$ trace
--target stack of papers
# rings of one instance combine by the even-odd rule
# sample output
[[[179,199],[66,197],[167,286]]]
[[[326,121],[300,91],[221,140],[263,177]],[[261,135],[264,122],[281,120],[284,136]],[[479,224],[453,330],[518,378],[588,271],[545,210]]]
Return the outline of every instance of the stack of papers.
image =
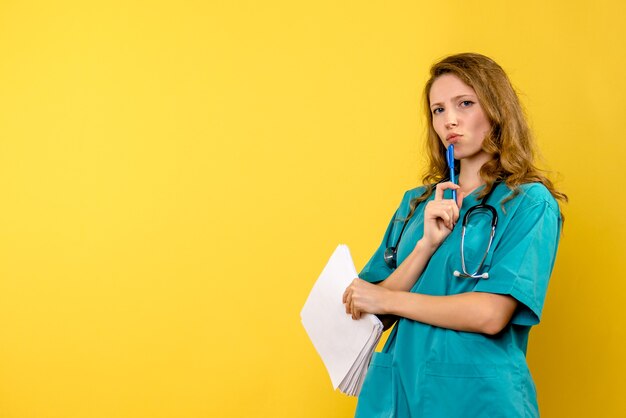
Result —
[[[328,371],[334,388],[350,396],[357,396],[360,392],[370,360],[383,332],[383,325],[375,315],[365,314],[358,320],[354,320],[346,313],[342,298],[344,291],[350,284],[358,276],[347,245],[339,245],[331,257],[315,284],[301,312],[301,318],[305,329]]]

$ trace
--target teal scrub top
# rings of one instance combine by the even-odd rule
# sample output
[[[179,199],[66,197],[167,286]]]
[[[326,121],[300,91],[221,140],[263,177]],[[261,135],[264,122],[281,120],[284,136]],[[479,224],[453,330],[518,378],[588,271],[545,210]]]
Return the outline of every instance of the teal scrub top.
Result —
[[[517,195],[502,205],[501,201],[513,193],[505,184],[499,183],[487,201],[497,210],[498,222],[492,247],[480,272],[489,272],[489,279],[471,279],[454,277],[453,272],[461,269],[460,245],[462,224],[461,220],[433,255],[410,292],[432,295],[450,295],[468,292],[486,292],[513,296],[519,303],[509,324],[497,335],[455,331],[400,317],[382,352],[374,354],[357,403],[356,417],[425,417],[429,418],[482,417],[539,417],[535,387],[525,360],[530,327],[539,323],[549,280],[554,264],[560,235],[561,221],[558,204],[543,184],[531,183],[520,186]],[[382,259],[386,247],[396,245],[403,223],[410,210],[410,201],[424,193],[424,187],[407,191],[390,223],[380,246],[359,275],[364,280],[375,283],[385,280],[392,272]],[[472,215],[467,226],[464,251],[467,271],[473,273],[483,256],[490,235],[490,215]],[[423,215],[426,202],[422,202],[408,222],[398,246],[398,265],[408,256],[423,235]],[[465,198],[460,213],[460,221],[470,207],[480,203],[477,197],[481,188]]]

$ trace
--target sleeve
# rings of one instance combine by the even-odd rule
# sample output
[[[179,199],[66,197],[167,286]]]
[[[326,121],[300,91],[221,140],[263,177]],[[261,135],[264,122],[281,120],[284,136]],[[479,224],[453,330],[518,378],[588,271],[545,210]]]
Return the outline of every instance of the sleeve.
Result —
[[[519,302],[518,307],[512,318],[511,322],[518,325],[529,326],[539,323],[550,277],[554,264],[560,236],[561,220],[557,204],[542,199],[521,210],[516,212],[505,230],[501,240],[494,252],[489,273],[489,279],[479,281],[473,291],[511,295]]]
[[[380,245],[373,255],[359,274],[359,278],[372,283],[377,283],[386,279],[394,270],[387,266],[384,260],[384,252],[389,245],[394,245],[388,243],[392,242],[391,237],[396,222],[397,210],[389,223]]]
[[[420,188],[406,191],[398,208],[391,219],[388,225],[380,245],[373,255],[359,274],[359,278],[372,283],[377,283],[386,279],[395,269],[388,267],[384,260],[384,252],[388,246],[396,245],[398,239],[403,225],[403,219],[407,216],[410,210],[410,199],[422,190]]]

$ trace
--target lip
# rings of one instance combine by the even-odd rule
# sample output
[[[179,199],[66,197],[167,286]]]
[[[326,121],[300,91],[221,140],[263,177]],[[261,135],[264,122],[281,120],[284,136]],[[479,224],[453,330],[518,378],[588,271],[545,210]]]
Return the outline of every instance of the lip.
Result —
[[[462,135],[454,133],[451,133],[446,136],[446,141],[450,143],[455,144]]]

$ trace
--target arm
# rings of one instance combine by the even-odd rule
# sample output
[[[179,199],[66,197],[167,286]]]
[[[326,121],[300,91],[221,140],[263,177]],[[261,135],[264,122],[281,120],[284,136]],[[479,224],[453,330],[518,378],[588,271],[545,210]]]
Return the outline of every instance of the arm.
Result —
[[[411,289],[417,280],[421,275],[432,255],[436,251],[437,247],[420,240],[416,245],[410,254],[397,268],[388,278],[378,284],[380,286],[386,289],[393,290],[407,291]]]
[[[425,214],[434,213],[439,214],[431,217],[436,224],[435,228],[431,228],[434,232],[418,242],[413,250],[399,266],[385,279],[377,284],[382,288],[397,291],[409,291],[421,275],[432,255],[446,236],[450,233],[458,217],[458,208],[462,203],[463,197],[461,193],[457,204],[450,201],[443,201],[443,188],[438,185],[436,193],[436,200],[428,204]],[[387,330],[395,323],[398,315],[378,313],[377,315],[383,324],[383,329]],[[350,313],[350,305],[347,301],[349,297],[350,287],[344,292],[343,301],[346,305],[346,312]],[[455,184],[447,183],[450,188],[459,188]],[[437,220],[445,217],[447,221]],[[433,239],[439,243],[433,244]],[[356,278],[355,282],[361,280]]]
[[[397,315],[432,325],[462,331],[496,334],[508,324],[517,306],[517,301],[510,296],[475,292],[446,296],[432,296],[408,292],[413,286],[423,271],[433,253],[450,233],[459,217],[458,207],[462,204],[463,196],[460,194],[458,203],[443,199],[443,191],[448,188],[459,188],[451,183],[441,183],[437,188],[434,200],[428,203],[424,215],[425,221],[424,236],[417,244],[414,250],[388,278],[377,286],[356,278],[346,290],[343,297],[347,313],[351,313],[354,319],[359,319],[363,311],[383,315]]]
[[[483,333],[493,335],[501,331],[510,321],[517,306],[517,301],[512,296],[489,293],[473,292],[444,296],[435,296],[396,290],[390,290],[355,278],[349,289],[349,297],[344,296],[346,303],[346,312],[352,314],[353,319],[359,319],[363,312],[386,315],[396,315],[435,326],[462,331]]]
[[[388,296],[386,312],[436,326],[461,331],[484,333],[491,335],[497,334],[509,323],[517,305],[517,301],[512,296],[488,293],[472,292],[446,296],[434,296],[405,292],[392,292]]]
[[[376,284],[383,288],[393,290],[410,290],[421,275],[432,255],[436,250],[439,244],[431,244],[425,240],[420,240],[416,245],[413,250],[396,269],[392,271],[381,281]],[[435,235],[430,234],[430,238],[439,237],[441,242],[447,236],[454,226],[454,222],[458,219],[458,208],[462,203],[463,196],[461,195],[456,205],[450,201],[436,203],[431,201],[427,206],[426,214],[430,213],[434,209],[445,212],[440,216],[449,218],[447,223],[436,221],[438,225],[435,229]],[[377,314],[382,323],[385,330],[389,329],[397,320],[397,315],[387,314]],[[443,189],[439,185],[437,189],[436,194],[436,200],[440,201],[443,200]],[[346,303],[350,289],[349,287],[344,294],[343,301],[346,305],[346,312],[350,313],[349,303]],[[459,187],[448,182],[448,187],[455,188]],[[381,257],[380,261],[382,264],[382,253],[377,255]],[[366,267],[373,263],[372,258]]]
[[[458,189],[459,185],[449,182],[439,184],[436,188],[434,200],[427,203],[424,213],[424,235],[417,243],[413,250],[409,255],[388,278],[378,285],[390,290],[401,290],[406,291],[410,290],[421,275],[432,255],[451,232],[459,217],[459,209],[462,205],[463,194],[459,193],[457,202],[443,199],[445,189]]]
[[[396,291],[407,291],[411,289],[415,283],[417,278],[420,277],[430,258],[436,249],[429,246],[420,240],[411,253],[397,268],[394,272],[383,281],[376,285],[386,289]],[[377,315],[383,324],[383,329],[387,330],[398,320],[398,314],[387,313],[389,314],[378,313]],[[346,302],[346,298],[344,294],[344,303]]]

